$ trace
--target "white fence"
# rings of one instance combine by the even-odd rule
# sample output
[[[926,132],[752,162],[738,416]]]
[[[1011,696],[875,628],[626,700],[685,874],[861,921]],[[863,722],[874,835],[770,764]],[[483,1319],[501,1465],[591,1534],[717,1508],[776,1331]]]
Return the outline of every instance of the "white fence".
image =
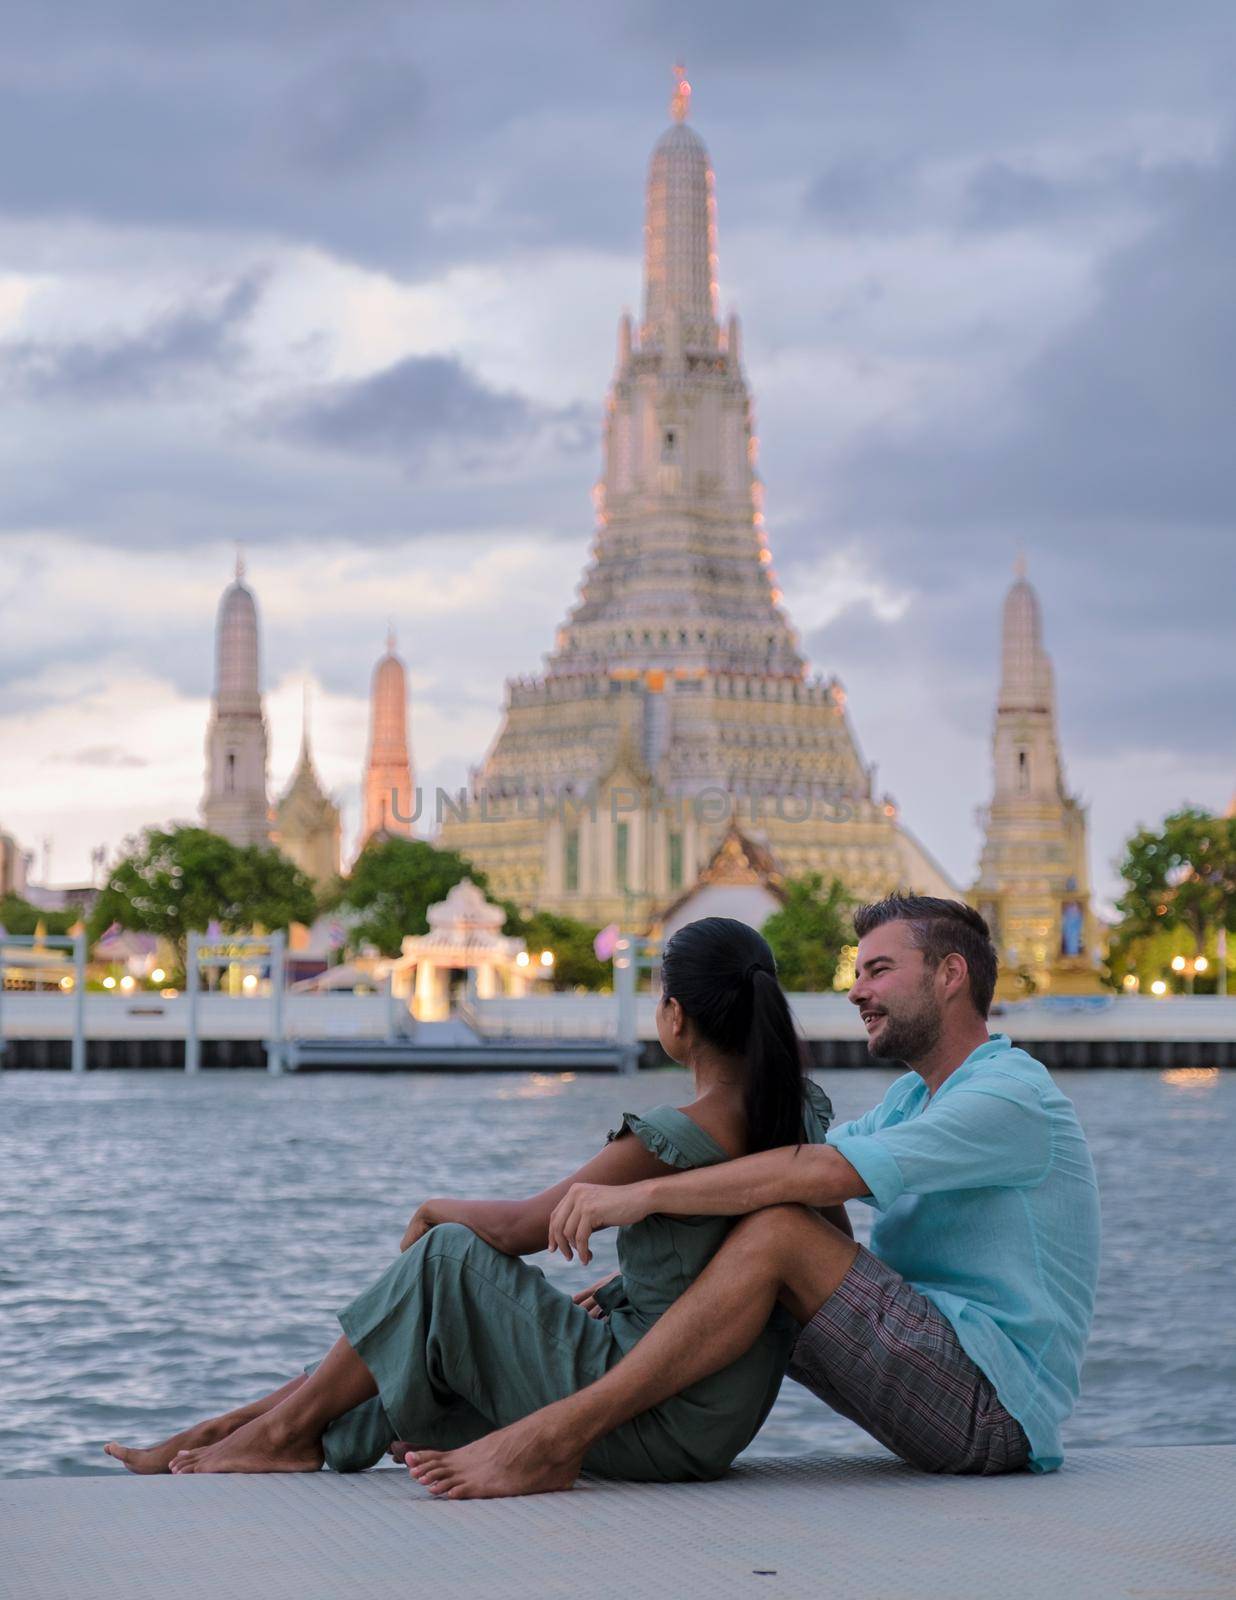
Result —
[[[1009,1004],[992,1013],[992,1029],[1035,1040],[1122,1040],[1236,1041],[1236,999],[1208,996],[1151,998],[1114,996],[1091,999],[1043,999]],[[616,996],[550,994],[473,1001],[469,1015],[485,1038],[614,1040],[618,1029]],[[416,1032],[402,1007],[384,995],[285,994],[285,1032],[290,1039],[385,1039],[396,1024],[403,1032]],[[188,998],[90,993],[85,996],[85,1037],[99,1040],[186,1039]],[[73,998],[68,993],[7,991],[0,1018],[4,1038],[66,1040],[73,1036]],[[270,1037],[272,1008],[269,996],[234,997],[204,992],[198,996],[200,1037],[212,1040],[262,1040]],[[788,995],[793,1013],[804,1036],[813,1041],[861,1040],[865,1035],[855,1009],[842,994]],[[636,1037],[647,1042],[656,1038],[654,996],[640,993],[636,1005]]]

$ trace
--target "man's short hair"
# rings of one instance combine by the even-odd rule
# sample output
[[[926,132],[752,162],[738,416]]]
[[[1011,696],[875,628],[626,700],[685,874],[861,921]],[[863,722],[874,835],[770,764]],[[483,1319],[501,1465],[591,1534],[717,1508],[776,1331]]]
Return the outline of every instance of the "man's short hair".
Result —
[[[961,902],[930,896],[894,894],[880,901],[860,906],[854,914],[855,933],[860,940],[876,928],[895,921],[908,924],[914,946],[921,950],[926,965],[933,969],[949,954],[959,953],[967,963],[971,1001],[982,1018],[988,1017],[996,982],[998,956],[986,921],[977,910]]]

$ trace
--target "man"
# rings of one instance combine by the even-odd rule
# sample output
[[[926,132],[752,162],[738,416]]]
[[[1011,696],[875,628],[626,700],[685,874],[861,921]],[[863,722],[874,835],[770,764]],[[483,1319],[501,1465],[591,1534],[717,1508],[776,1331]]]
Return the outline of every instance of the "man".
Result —
[[[736,1359],[751,1345],[779,1301],[801,1325],[789,1373],[908,1462],[932,1472],[1052,1471],[1061,1461],[1060,1427],[1076,1402],[1097,1277],[1100,1214],[1093,1164],[1072,1106],[1040,1064],[986,1027],[998,962],[985,921],[969,906],[932,897],[906,896],[859,908],[856,979],[848,997],[860,1010],[871,1056],[909,1066],[872,1112],[830,1130],[826,1145],[780,1149],[618,1188],[575,1184],[553,1215],[549,1243],[587,1263],[592,1232],[657,1214],[740,1217],[704,1273],[618,1366],[589,1388],[461,1450],[408,1452],[411,1473],[433,1491],[454,1498],[483,1497],[569,1487],[590,1444],[616,1426]],[[816,1213],[852,1199],[866,1200],[878,1213],[868,1251]]]

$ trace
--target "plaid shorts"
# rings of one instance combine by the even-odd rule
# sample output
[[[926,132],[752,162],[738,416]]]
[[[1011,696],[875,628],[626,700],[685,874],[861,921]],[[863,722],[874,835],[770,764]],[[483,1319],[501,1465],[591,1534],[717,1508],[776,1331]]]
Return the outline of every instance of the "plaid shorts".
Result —
[[[951,1325],[935,1305],[867,1250],[860,1247],[858,1256],[840,1285],[803,1329],[793,1351],[788,1373],[836,1411],[852,1420],[902,1459],[928,1472],[955,1474],[998,1474],[1027,1467],[1031,1450],[1022,1428],[1001,1403],[990,1381],[965,1353]]]

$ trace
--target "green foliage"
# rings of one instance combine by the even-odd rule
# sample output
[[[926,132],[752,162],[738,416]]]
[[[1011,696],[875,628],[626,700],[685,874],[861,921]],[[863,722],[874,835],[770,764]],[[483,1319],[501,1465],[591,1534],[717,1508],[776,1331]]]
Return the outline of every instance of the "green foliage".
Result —
[[[310,922],[317,908],[312,886],[302,872],[274,848],[239,847],[201,828],[180,827],[169,830],[147,829],[127,855],[113,868],[89,918],[88,935],[93,942],[114,922],[127,929],[153,933],[172,941],[183,965],[187,933],[205,930],[213,919],[228,933],[240,933],[259,923],[268,929],[285,928],[293,921]]]
[[[1122,919],[1112,943],[1116,946],[1166,930],[1188,933],[1198,954],[1203,951],[1211,934],[1236,922],[1236,818],[1213,816],[1199,808],[1187,807],[1166,817],[1159,830],[1143,829],[1128,840],[1120,870],[1127,888],[1117,904]]]
[[[526,917],[511,909],[505,931],[524,938],[533,963],[538,963],[541,951],[548,949],[554,953],[552,985],[557,990],[572,990],[579,987],[595,991],[612,985],[612,963],[599,961],[592,946],[600,928],[548,911],[538,911]]]
[[[834,878],[826,891],[820,873],[811,873],[787,881],[783,886],[787,897],[784,905],[767,919],[761,931],[772,949],[777,962],[779,981],[788,991],[824,991],[831,990],[843,949],[854,941],[849,912],[853,904],[840,879]]]
[[[428,932],[427,907],[442,900],[454,885],[467,876],[484,892],[489,887],[485,874],[473,868],[466,858],[456,852],[438,849],[423,840],[388,838],[367,845],[342,888],[341,904],[363,914],[352,928],[356,941],[375,945],[386,957],[400,954],[403,937]]]
[[[44,911],[16,895],[10,894],[0,899],[0,925],[10,934],[17,936],[33,935],[40,920],[44,923],[45,934],[56,936],[66,935],[70,928],[83,916],[80,907],[72,906],[62,911]]]

